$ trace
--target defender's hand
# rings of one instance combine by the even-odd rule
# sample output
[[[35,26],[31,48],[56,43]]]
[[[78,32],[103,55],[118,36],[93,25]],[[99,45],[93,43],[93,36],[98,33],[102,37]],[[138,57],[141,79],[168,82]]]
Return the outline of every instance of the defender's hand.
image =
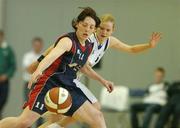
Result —
[[[149,44],[151,48],[157,47],[156,46],[161,38],[162,38],[162,34],[158,32],[153,32],[152,36],[151,34],[150,43]]]

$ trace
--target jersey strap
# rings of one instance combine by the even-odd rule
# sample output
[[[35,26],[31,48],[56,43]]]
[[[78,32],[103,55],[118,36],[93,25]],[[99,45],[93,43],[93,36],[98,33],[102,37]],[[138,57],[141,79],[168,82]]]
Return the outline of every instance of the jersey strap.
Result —
[[[106,41],[105,47],[104,48],[104,52],[107,48],[109,43],[109,37]]]

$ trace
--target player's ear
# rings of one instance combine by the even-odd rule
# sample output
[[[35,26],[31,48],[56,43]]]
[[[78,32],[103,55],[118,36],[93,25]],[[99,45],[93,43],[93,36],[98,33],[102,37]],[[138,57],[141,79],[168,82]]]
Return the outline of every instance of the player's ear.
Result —
[[[78,28],[80,23],[79,22],[75,24],[75,28],[77,29]]]
[[[97,30],[97,26],[94,31],[96,34]]]

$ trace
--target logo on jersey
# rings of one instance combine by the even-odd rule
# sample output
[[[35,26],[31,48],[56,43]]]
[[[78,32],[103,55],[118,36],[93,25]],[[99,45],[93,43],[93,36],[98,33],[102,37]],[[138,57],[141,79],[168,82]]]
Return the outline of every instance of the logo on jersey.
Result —
[[[73,64],[68,64],[68,66],[72,68],[74,71],[78,71],[81,67],[81,65],[79,65],[76,63],[71,63]]]
[[[77,54],[80,56],[78,57],[81,61],[82,59],[83,61],[84,55],[78,48],[77,50]]]

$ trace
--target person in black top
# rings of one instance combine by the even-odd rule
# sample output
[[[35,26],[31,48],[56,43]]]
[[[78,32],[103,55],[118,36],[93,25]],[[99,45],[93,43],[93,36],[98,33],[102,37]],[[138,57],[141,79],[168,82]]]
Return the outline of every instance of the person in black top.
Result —
[[[180,124],[179,125],[180,119],[180,81],[176,82],[173,83],[173,84],[169,86],[168,91],[167,89],[168,97],[169,97],[168,100],[167,104],[163,107],[160,113],[157,121],[155,125],[155,128],[164,128],[169,119],[170,116],[173,115],[173,118],[171,124],[171,128],[179,128]]]

